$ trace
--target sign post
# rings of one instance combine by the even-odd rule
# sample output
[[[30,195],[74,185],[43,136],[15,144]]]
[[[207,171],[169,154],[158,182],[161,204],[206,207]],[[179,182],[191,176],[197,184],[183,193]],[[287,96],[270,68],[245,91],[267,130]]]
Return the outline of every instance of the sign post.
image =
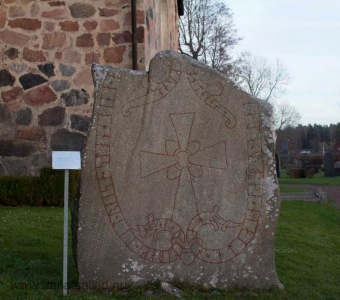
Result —
[[[64,227],[63,250],[63,296],[67,296],[67,283],[68,247],[68,217],[69,183],[69,170],[74,169],[81,170],[81,157],[79,151],[52,151],[52,169],[65,169],[64,188]]]

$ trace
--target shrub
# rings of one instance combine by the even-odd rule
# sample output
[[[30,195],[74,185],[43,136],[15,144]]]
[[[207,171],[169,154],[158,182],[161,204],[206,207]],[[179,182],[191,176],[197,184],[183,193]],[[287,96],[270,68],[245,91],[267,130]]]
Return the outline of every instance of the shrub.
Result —
[[[12,176],[8,176],[0,177],[0,205],[17,206],[63,206],[64,194],[64,170],[53,170],[49,167],[40,169],[40,177]],[[73,198],[78,181],[79,175],[79,171],[73,170],[70,171],[69,192],[69,199]]]

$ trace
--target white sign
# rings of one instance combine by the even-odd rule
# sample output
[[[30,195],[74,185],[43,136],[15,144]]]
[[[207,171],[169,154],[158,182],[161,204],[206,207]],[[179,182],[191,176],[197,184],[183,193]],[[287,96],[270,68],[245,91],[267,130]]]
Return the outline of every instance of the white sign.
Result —
[[[81,169],[81,155],[79,151],[52,151],[52,169],[59,169],[70,170],[74,169],[79,170]]]

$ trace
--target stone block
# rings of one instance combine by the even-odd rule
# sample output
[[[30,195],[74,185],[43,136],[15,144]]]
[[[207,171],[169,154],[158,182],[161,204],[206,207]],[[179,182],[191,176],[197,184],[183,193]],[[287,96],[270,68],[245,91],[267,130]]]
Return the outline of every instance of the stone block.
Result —
[[[164,50],[152,59],[149,72],[139,72],[98,65],[92,66],[96,90],[92,124],[84,151],[81,175],[80,198],[74,202],[73,217],[73,233],[77,238],[75,245],[80,284],[87,282],[112,284],[116,283],[142,285],[161,277],[164,282],[175,278],[193,284],[198,284],[211,288],[239,288],[256,289],[283,288],[276,274],[274,255],[275,230],[280,206],[280,199],[275,168],[275,156],[273,113],[270,104],[256,99],[238,89],[221,73],[184,55]],[[253,129],[248,127],[245,111],[256,117],[256,125]],[[261,145],[257,154],[253,153],[253,142]],[[253,139],[247,142],[249,135]]]
[[[13,60],[17,58],[18,58],[18,49],[14,48],[9,48],[5,51],[4,52],[4,53],[8,58]]]
[[[39,106],[50,103],[56,100],[57,98],[55,94],[51,89],[49,86],[41,86],[43,87],[38,87],[29,91],[29,92],[24,95],[24,101],[28,104],[32,106]]]
[[[98,25],[99,24],[95,21],[91,21],[87,20],[83,23],[83,26],[86,30],[91,31],[96,29]]]
[[[81,54],[76,50],[69,49],[64,52],[64,61],[71,63],[80,63],[81,61]]]
[[[79,29],[79,25],[77,21],[63,21],[65,22],[60,22],[59,25],[61,28],[61,30],[66,31],[78,31]]]
[[[8,22],[8,25],[13,28],[20,28],[26,30],[33,31],[41,28],[41,21],[37,19],[22,18],[20,19],[9,20]]]
[[[91,53],[86,53],[85,56],[85,62],[86,64],[99,63],[101,54],[98,52],[89,52]]]
[[[21,125],[26,125],[26,126],[30,124],[32,119],[32,110],[29,108],[25,108],[23,109],[22,109],[17,112],[17,116],[15,122],[16,124]]]
[[[66,42],[66,34],[62,32],[55,32],[53,33],[48,33],[44,35],[43,39],[43,43],[42,48],[45,49],[50,49],[59,48],[63,47]]]
[[[94,6],[90,4],[82,3],[75,3],[70,6],[69,7],[71,14],[73,18],[87,18],[92,16],[95,14],[96,10]]]
[[[18,130],[16,138],[18,140],[40,141],[46,141],[46,134],[45,130],[41,127],[31,127],[33,128],[29,128]]]
[[[23,93],[23,89],[19,87],[15,87],[10,90],[1,92],[1,95],[4,102],[8,102],[11,101],[16,100],[22,97]]]
[[[119,44],[130,43],[132,42],[132,35],[130,31],[123,31],[125,32],[118,33],[114,33],[112,39],[113,40],[115,44]]]
[[[105,32],[106,31],[113,31],[119,29],[120,27],[119,23],[112,19],[105,19],[101,21],[101,25],[100,27],[101,31]]]
[[[68,11],[64,8],[58,8],[60,9],[55,9],[51,11],[44,11],[41,16],[44,18],[60,19],[64,19],[68,17]]]
[[[51,146],[52,150],[57,151],[82,151],[83,148],[85,144],[86,138],[84,135],[77,133],[70,132],[65,129],[59,129],[58,131],[51,135]]]
[[[3,175],[12,176],[29,176],[30,159],[27,157],[0,157],[0,176],[5,176]]]
[[[1,69],[0,72],[0,87],[7,86],[13,86],[14,82],[15,82],[15,78],[5,69]]]
[[[97,41],[99,46],[108,46],[110,44],[111,34],[112,33],[98,33],[97,37]]]
[[[99,8],[99,15],[102,17],[111,17],[116,15],[120,12],[119,11],[115,9],[103,8]]]
[[[0,10],[0,28],[1,28],[5,27],[7,14],[6,11],[7,10],[1,9]]]
[[[38,69],[49,78],[55,76],[54,69],[54,64],[50,63],[46,63],[48,64],[38,65]]]
[[[46,60],[46,58],[43,52],[44,51],[38,50],[32,50],[25,47],[23,50],[23,59],[30,62],[45,62]]]
[[[86,33],[87,34],[82,34],[82,35],[77,37],[76,40],[76,46],[79,47],[93,47],[94,45],[93,37],[92,34]]]
[[[72,76],[75,72],[76,71],[75,67],[68,65],[67,65],[60,63],[59,68],[60,71],[62,76]]]
[[[104,51],[104,59],[106,63],[117,63],[115,64],[121,63],[123,62],[124,54],[126,50],[126,46],[124,45],[119,46],[110,48],[106,48]]]
[[[74,80],[75,85],[79,86],[83,86],[88,87],[93,86],[93,80],[91,75],[91,71],[90,69],[86,69],[78,73]]]
[[[21,17],[25,16],[25,12],[21,6],[12,6],[8,9],[9,17],[14,18]]]
[[[88,101],[90,97],[86,90],[82,89],[76,90],[77,89],[72,89],[70,92],[64,93],[61,95],[60,99],[63,104],[67,106],[77,106],[88,103]]]
[[[72,115],[71,116],[71,128],[75,130],[84,132],[88,132],[91,122],[91,118],[86,116],[78,115],[74,115],[76,114]]]
[[[31,143],[27,142],[21,142],[9,140],[0,140],[0,156],[13,157],[26,157],[30,155],[36,150],[35,146]]]
[[[56,80],[50,83],[50,84],[55,91],[57,92],[66,90],[70,88],[70,82],[67,80]]]
[[[51,166],[52,158],[52,156],[50,152],[46,153],[45,151],[45,153],[41,153],[32,155],[31,162],[30,176],[40,176],[40,169],[44,167]]]
[[[43,77],[37,74],[29,73],[22,75],[19,79],[20,84],[21,84],[24,89],[25,90],[29,89],[38,85],[40,85],[47,82],[47,80]]]
[[[4,43],[8,45],[12,45],[23,46],[27,44],[30,39],[30,36],[12,31],[6,30],[2,31],[0,31],[0,40]]]
[[[63,122],[65,117],[65,108],[63,107],[57,106],[57,107],[46,109],[43,113],[38,116],[38,122],[39,126],[55,126],[62,125]]]

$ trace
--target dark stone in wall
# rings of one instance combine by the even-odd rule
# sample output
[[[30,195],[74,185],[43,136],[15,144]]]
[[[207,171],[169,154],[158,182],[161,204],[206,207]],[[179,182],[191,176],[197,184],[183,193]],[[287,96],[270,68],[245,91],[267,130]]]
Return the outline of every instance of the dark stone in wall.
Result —
[[[72,76],[75,72],[76,71],[75,67],[67,65],[63,65],[65,64],[60,63],[59,69],[61,73],[62,76]]]
[[[0,156],[5,156],[12,157],[10,156],[21,157],[26,157],[33,153],[35,150],[35,146],[32,144],[28,142],[19,142],[4,140],[0,140]]]
[[[58,131],[54,133],[51,137],[51,146],[52,150],[57,151],[82,151],[83,148],[85,144],[86,138],[84,135],[78,133],[74,133],[70,132],[65,129],[59,129]]]
[[[56,80],[50,83],[50,84],[55,91],[57,92],[69,89],[70,87],[70,82],[67,80]]]
[[[12,121],[12,119],[10,113],[8,111],[7,107],[4,105],[0,104],[0,123],[7,123]]]
[[[71,14],[73,18],[85,18],[90,17],[94,15],[96,11],[95,7],[90,4],[80,3],[74,3],[69,7]]]
[[[13,60],[14,59],[18,58],[18,49],[14,48],[10,48],[5,51],[4,52],[4,53],[8,58]]]
[[[51,63],[46,63],[48,64],[44,64],[38,65],[39,70],[44,74],[50,78],[51,77],[55,76],[54,69],[55,68],[53,64]]]
[[[28,176],[29,174],[30,159],[27,157],[22,158],[14,157],[4,157],[0,158],[0,176],[2,176],[3,171],[3,175],[14,176]]]
[[[43,153],[35,154],[31,157],[31,168],[30,175],[33,176],[39,176],[40,174],[40,170],[42,167],[51,166],[52,158],[52,154],[50,153],[45,153],[47,152]]]
[[[57,126],[62,124],[64,119],[65,113],[65,108],[63,107],[58,106],[53,108],[47,109],[41,114],[38,117],[38,124],[41,126]]]
[[[15,78],[5,69],[1,69],[0,72],[0,87],[7,86],[13,86],[14,82],[15,82]]]
[[[64,93],[62,94],[60,98],[61,102],[67,106],[76,106],[80,105],[85,104],[87,103],[89,98],[90,98],[89,94],[83,89],[79,90],[72,89],[70,92]]]
[[[47,80],[41,76],[37,74],[28,73],[23,75],[18,79],[25,90],[29,89],[33,87],[44,83],[48,81]]]
[[[72,129],[84,132],[88,132],[91,122],[91,118],[86,116],[78,115],[72,115],[71,118],[71,127]]]
[[[30,108],[26,108],[18,111],[17,114],[16,121],[15,119],[16,124],[21,125],[29,125],[32,119],[32,112]]]

